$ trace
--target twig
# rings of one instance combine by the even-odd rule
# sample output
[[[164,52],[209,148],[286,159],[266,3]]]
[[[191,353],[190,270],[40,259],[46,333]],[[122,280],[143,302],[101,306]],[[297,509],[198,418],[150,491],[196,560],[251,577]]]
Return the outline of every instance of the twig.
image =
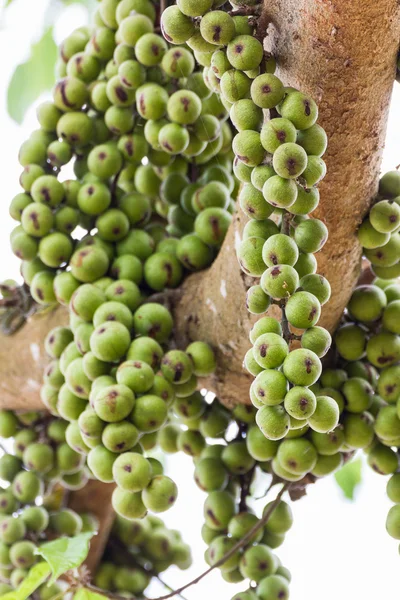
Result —
[[[119,539],[114,537],[110,537],[108,541],[108,547],[112,548],[114,554],[120,552],[124,553],[125,559],[122,564],[132,565],[136,567],[144,570],[147,574],[156,579],[168,590],[172,592],[173,588],[169,584],[163,580],[157,572],[152,569],[147,568],[144,561],[140,560],[140,555],[136,555],[130,552],[129,548]],[[182,594],[176,594],[183,600],[187,600]]]
[[[157,574],[153,574],[154,577],[168,590],[172,592],[175,590],[168,584]],[[183,595],[180,593],[176,593],[175,591],[175,595],[183,600],[187,600],[187,598]]]
[[[269,23],[267,12],[262,10],[263,7],[261,5],[261,9],[257,16],[258,16],[255,26],[254,33],[254,37],[256,37],[264,47],[264,40],[267,34],[268,27]],[[264,72],[265,68],[265,58],[264,56],[261,65],[261,72]]]
[[[92,584],[86,584],[85,587],[86,588],[99,594],[101,594],[111,600],[128,600],[137,600],[139,599],[135,596],[122,596],[117,593],[110,592],[97,587]],[[141,596],[140,600],[147,600],[145,596]]]
[[[283,217],[282,215],[281,232],[282,233],[286,235],[290,235],[290,226],[291,214],[286,211],[285,211]]]
[[[55,596],[50,599],[52,600],[62,600],[66,595],[67,594],[71,591],[72,591],[72,588],[68,588],[68,589],[61,590],[61,592]]]
[[[262,5],[257,5],[255,6],[242,7],[229,11],[228,10],[228,14],[233,17],[236,16],[249,16],[260,15],[262,9]]]
[[[199,176],[199,168],[195,161],[195,159],[193,162],[189,163],[189,178],[192,183],[196,182]]]
[[[182,292],[181,289],[165,289],[164,291],[155,293],[146,298],[144,302],[149,303],[154,302],[162,304],[170,310],[172,309],[181,296]]]
[[[120,169],[116,174],[113,179],[111,184],[110,189],[113,204],[114,203],[116,202],[116,192],[119,178],[121,174],[121,173],[125,166],[124,163],[123,163]]]
[[[164,12],[168,5],[168,0],[160,0],[160,16],[161,16],[163,12]]]
[[[29,289],[24,283],[22,286],[12,286],[0,284],[0,292],[7,295],[0,300],[0,304],[1,314],[0,318],[2,334],[10,335],[16,332],[25,322],[30,315],[40,309],[39,305],[35,302],[30,294]]]
[[[280,303],[280,307],[282,312],[281,321],[283,337],[288,344],[293,339],[286,313],[285,309],[287,300],[283,299]],[[285,212],[282,218],[281,229],[281,233],[286,235],[290,235],[290,223],[291,215],[287,212]]]
[[[286,483],[277,495],[274,501],[273,501],[263,517],[257,523],[218,561],[204,572],[191,581],[169,594],[164,596],[159,597],[152,600],[167,600],[176,596],[190,587],[198,583],[211,572],[223,564],[240,549],[247,545],[247,544],[259,530],[263,528],[268,521],[272,513],[280,501],[284,493],[289,490],[291,485],[290,483]]]
[[[273,108],[269,109],[269,113],[270,119],[277,118],[281,117],[280,116],[278,112],[274,106]]]
[[[255,465],[250,471],[240,476],[240,484],[241,488],[239,506],[239,511],[244,513],[247,509],[247,504],[246,500],[250,493],[250,488],[254,475]]]
[[[272,487],[278,483],[280,483],[273,478],[275,477],[273,477],[269,485],[266,489],[264,493],[260,496],[256,497],[254,497],[254,500],[258,500],[263,499],[267,496],[268,492],[272,489]]]
[[[281,302],[281,308],[282,314],[281,319],[282,333],[283,337],[288,344],[291,340],[292,339],[292,335],[289,324],[286,314],[285,308],[286,306],[286,301]]]

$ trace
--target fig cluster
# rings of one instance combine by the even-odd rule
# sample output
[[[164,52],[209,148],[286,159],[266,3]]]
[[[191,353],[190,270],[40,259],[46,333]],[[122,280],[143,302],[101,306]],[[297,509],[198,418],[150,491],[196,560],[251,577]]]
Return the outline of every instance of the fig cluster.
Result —
[[[148,511],[163,512],[176,501],[177,488],[158,462],[144,457],[143,452],[153,447],[158,432],[165,424],[174,399],[191,397],[197,391],[197,377],[211,374],[216,360],[209,345],[194,341],[185,351],[177,349],[173,341],[173,320],[170,311],[158,302],[152,302],[151,294],[178,287],[188,273],[206,268],[214,260],[226,234],[234,207],[232,198],[236,185],[230,158],[232,136],[226,108],[205,84],[202,69],[198,69],[191,49],[171,46],[156,31],[157,6],[148,0],[115,2],[101,1],[93,29],[79,28],[60,45],[59,80],[53,92],[53,101],[41,104],[36,112],[40,126],[20,148],[19,159],[24,169],[20,181],[23,191],[12,200],[9,213],[19,224],[10,235],[13,252],[22,259],[21,272],[35,302],[45,305],[61,304],[69,308],[69,327],[56,327],[46,338],[46,349],[51,360],[45,370],[41,398],[50,413],[68,423],[65,442],[91,475],[104,482],[117,482],[112,502],[117,513],[128,519],[142,518]],[[75,178],[66,180],[64,172],[72,166]]]
[[[387,488],[388,496],[396,505],[390,509],[386,525],[389,534],[396,539],[400,539],[400,515],[397,505],[399,498],[397,491],[399,463],[398,452],[400,445],[400,334],[399,324],[400,310],[400,285],[398,281],[378,277],[371,285],[363,285],[356,288],[351,296],[344,319],[335,336],[335,345],[345,372],[341,369],[336,372],[343,381],[340,388],[343,401],[343,426],[344,440],[347,446],[352,449],[363,448],[367,455],[368,464],[376,473],[387,476],[391,475]],[[344,375],[346,371],[351,377],[345,381]]]
[[[145,516],[148,511],[163,512],[173,505],[177,497],[176,484],[163,473],[163,466],[156,459],[147,459],[142,453],[154,446],[157,434],[167,422],[171,408],[178,401],[189,404],[197,395],[198,376],[211,374],[215,367],[215,358],[212,349],[206,343],[194,342],[184,350],[168,349],[173,327],[172,314],[162,304],[147,302],[133,312],[128,289],[120,285],[114,300],[107,301],[107,293],[94,284],[83,284],[71,297],[71,327],[57,327],[48,334],[45,344],[48,353],[52,359],[45,371],[41,397],[48,410],[68,423],[66,438],[72,453],[79,455],[80,463],[87,464],[92,476],[105,483],[117,482],[112,498],[113,506],[118,514],[128,519],[136,519]]]
[[[182,537],[179,531],[169,529],[159,517],[151,515],[139,520],[127,520],[122,517],[117,517],[100,565],[94,577],[94,582],[97,587],[121,595],[125,594],[129,597],[141,598],[152,578],[158,576],[171,566],[174,565],[181,569],[186,569],[190,566],[192,561],[190,547],[182,541]]]
[[[387,280],[399,278],[400,272],[400,171],[389,171],[380,178],[378,195],[368,214],[358,230],[358,238],[363,248],[364,257],[369,261],[372,271],[378,278]]]
[[[47,539],[63,536],[75,536],[81,532],[94,531],[99,527],[97,521],[91,514],[80,514],[69,508],[61,506],[52,495],[52,489],[56,483],[60,483],[65,489],[76,490],[86,485],[90,476],[80,455],[69,447],[66,441],[67,423],[61,419],[50,417],[46,413],[34,412],[20,414],[9,411],[0,411],[0,436],[8,441],[12,451],[3,455],[0,459],[0,478],[7,485],[0,490],[0,570],[1,576],[0,593],[4,594],[17,588],[27,576],[30,568],[39,561],[39,556],[35,553],[37,546]],[[61,593],[61,587],[56,583],[51,586],[43,585],[37,592],[39,600],[46,600]]]
[[[323,222],[309,216],[319,204],[318,184],[327,171],[322,157],[327,147],[327,137],[322,127],[317,124],[318,107],[312,98],[292,88],[286,88],[275,74],[275,61],[266,54],[258,37],[254,20],[244,16],[233,16],[208,3],[182,1],[162,14],[163,31],[171,41],[181,43],[181,37],[175,38],[185,22],[195,24],[194,35],[188,26],[184,41],[195,50],[205,53],[203,75],[207,86],[219,95],[225,107],[229,108],[231,122],[237,131],[232,144],[234,155],[234,173],[242,184],[238,199],[242,211],[248,219],[243,232],[243,238],[237,245],[237,256],[242,270],[257,281],[248,291],[247,306],[252,314],[264,314],[272,303],[280,305],[285,326],[272,317],[262,317],[253,327],[250,337],[253,346],[245,357],[245,368],[256,377],[250,392],[251,401],[258,410],[256,420],[265,437],[271,441],[283,440],[289,433],[299,436],[310,427],[319,432],[329,432],[338,424],[339,414],[336,402],[328,396],[316,396],[310,389],[321,376],[321,359],[327,352],[331,343],[330,334],[317,324],[321,313],[321,306],[330,300],[330,287],[328,281],[316,272],[317,265],[314,254],[322,249],[327,239],[327,228]],[[291,351],[290,344],[294,338],[299,339],[301,347]],[[303,475],[308,469],[296,466],[294,475]],[[314,466],[311,459],[308,471]]]
[[[278,451],[280,442],[267,440],[255,423],[256,409],[248,405],[239,405],[230,412],[215,398],[198,393],[194,397],[175,400],[169,423],[158,433],[157,444],[164,453],[171,454],[182,452],[192,458],[194,465],[194,482],[207,496],[203,506],[204,522],[201,533],[206,546],[205,560],[211,567],[219,562],[254,527],[260,523],[260,518],[272,507],[267,503],[259,519],[248,503],[256,479],[272,475],[272,461]],[[247,580],[258,585],[256,590],[251,588],[233,598],[265,598],[274,590],[284,598],[288,598],[290,574],[273,550],[282,544],[293,520],[290,506],[282,500],[272,513],[265,526],[261,526],[248,541],[219,566],[223,579],[231,583],[239,583]]]
[[[72,294],[81,284],[128,279],[134,287],[142,284],[144,297],[153,291],[177,287],[188,272],[203,269],[211,264],[224,238],[234,210],[235,181],[230,160],[232,136],[227,112],[217,96],[207,88],[190,49],[171,46],[155,31],[156,6],[147,0],[141,2],[101,3],[94,29],[79,28],[63,42],[60,51],[59,80],[54,90],[53,101],[38,106],[37,115],[40,127],[21,146],[19,160],[23,170],[20,179],[22,191],[11,200],[10,216],[19,223],[11,234],[11,249],[22,260],[21,271],[35,301],[41,304],[69,304]],[[72,167],[75,179],[66,178]]]
[[[0,437],[12,440],[12,450],[0,458],[0,478],[7,483],[0,493],[0,595],[17,587],[37,560],[35,546],[51,536],[70,536],[99,527],[94,518],[54,504],[53,486],[78,491],[92,478],[116,484],[111,501],[117,517],[94,584],[119,596],[142,598],[152,578],[174,565],[185,570],[191,563],[190,547],[157,516],[174,504],[179,490],[151,451],[159,449],[165,454],[183,453],[193,460],[195,484],[205,493],[203,536],[206,563],[219,566],[223,578],[230,583],[249,582],[249,589],[234,596],[233,600],[288,600],[290,575],[275,552],[293,523],[291,508],[285,501],[267,504],[259,517],[248,504],[257,478],[267,477],[271,483],[314,481],[333,472],[362,449],[373,471],[390,477],[386,492],[393,503],[386,524],[389,535],[400,541],[400,284],[400,174],[393,170],[382,177],[376,198],[357,235],[376,278],[373,284],[356,287],[334,338],[335,355],[323,370],[322,361],[331,346],[331,335],[317,323],[331,292],[328,280],[317,272],[316,253],[322,249],[329,235],[325,223],[312,215],[319,204],[319,184],[325,175],[326,132],[318,123],[318,106],[311,96],[284,84],[275,73],[276,59],[265,51],[257,26],[258,5],[235,0],[179,0],[160,13],[160,6],[150,0],[100,0],[92,27],[77,28],[61,45],[54,97],[37,108],[39,128],[22,144],[19,154],[21,191],[12,199],[9,212],[17,224],[11,235],[12,252],[21,259],[21,274],[36,304],[47,306],[62,305],[68,309],[69,322],[50,331],[44,343],[50,361],[44,371],[41,398],[48,413],[0,411]],[[248,312],[259,317],[252,329],[244,366],[254,378],[250,388],[250,404],[228,408],[202,387],[200,379],[216,370],[215,351],[201,339],[179,348],[169,298],[189,274],[209,267],[219,253],[236,208],[236,201],[247,223],[235,242],[240,269],[255,281],[246,294]],[[38,590],[38,600],[46,600],[63,592],[58,585]],[[280,320],[266,314],[272,305],[280,312]]]

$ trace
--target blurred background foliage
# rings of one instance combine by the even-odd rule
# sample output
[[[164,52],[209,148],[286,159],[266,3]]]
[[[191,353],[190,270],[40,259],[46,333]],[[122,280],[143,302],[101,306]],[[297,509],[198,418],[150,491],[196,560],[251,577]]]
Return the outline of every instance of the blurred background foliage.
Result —
[[[39,98],[41,94],[50,90],[55,82],[56,65],[58,56],[56,43],[54,37],[54,29],[58,21],[63,18],[63,13],[71,4],[80,4],[86,9],[87,15],[86,22],[81,25],[88,24],[97,4],[96,0],[49,0],[46,8],[42,14],[42,26],[36,33],[35,38],[31,43],[28,55],[25,60],[16,67],[9,83],[7,93],[7,108],[9,116],[17,123],[21,124],[28,109]],[[6,0],[2,15],[2,26],[7,17],[7,10],[17,4],[16,0]]]

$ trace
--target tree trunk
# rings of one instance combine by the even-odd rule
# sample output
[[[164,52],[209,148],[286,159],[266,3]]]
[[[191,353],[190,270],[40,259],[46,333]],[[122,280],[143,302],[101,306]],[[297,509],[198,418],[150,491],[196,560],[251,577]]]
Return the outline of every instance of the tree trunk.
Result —
[[[400,36],[400,4],[396,0],[267,0],[263,18],[267,32],[266,47],[279,57],[278,74],[286,84],[310,93],[320,105],[320,123],[327,129],[329,144],[326,158],[328,173],[320,188],[321,202],[315,216],[324,220],[331,236],[318,258],[319,272],[328,278],[332,286],[332,298],[324,307],[321,323],[332,331],[337,324],[359,275],[361,252],[355,233],[376,192]],[[241,368],[243,357],[249,346],[248,333],[255,319],[245,309],[246,288],[253,283],[240,270],[235,254],[235,246],[241,237],[243,218],[238,215],[234,219],[218,258],[208,271],[192,275],[187,279],[173,302],[177,338],[182,346],[191,340],[201,339],[210,343],[217,352],[218,365],[216,374],[202,383],[228,405],[248,401],[248,390],[251,379]],[[0,407],[18,410],[29,410],[41,408],[39,392],[46,358],[43,347],[44,337],[53,326],[67,323],[66,311],[61,308],[46,315],[32,317],[25,327],[11,338],[3,338],[0,350]],[[70,506],[84,510],[93,510],[101,520],[103,535],[99,535],[89,559],[92,568],[97,562],[112,521],[110,505],[110,486],[91,483],[88,489],[73,494]]]
[[[356,237],[356,230],[366,213],[377,188],[390,100],[395,74],[400,35],[400,4],[395,0],[268,0],[262,17],[267,34],[265,46],[279,58],[278,74],[286,84],[311,94],[319,102],[321,123],[328,133],[329,145],[325,158],[329,172],[320,187],[322,201],[314,214],[328,225],[329,240],[318,257],[318,272],[329,278],[332,288],[332,298],[324,307],[321,323],[332,331],[338,322],[360,272],[361,249]],[[234,249],[241,236],[243,217],[238,215],[234,219],[219,256],[209,270],[190,276],[184,283],[173,305],[178,341],[182,344],[199,338],[212,344],[217,353],[218,363],[217,373],[203,383],[227,404],[248,401],[248,389],[251,379],[241,368],[243,357],[249,346],[248,333],[255,319],[247,311],[245,305],[246,288],[255,281],[244,276],[239,267]],[[11,339],[3,340],[0,350],[1,407],[23,409],[40,407],[39,390],[45,358],[43,351],[43,338],[51,327],[66,320],[62,308],[46,316],[35,317]]]

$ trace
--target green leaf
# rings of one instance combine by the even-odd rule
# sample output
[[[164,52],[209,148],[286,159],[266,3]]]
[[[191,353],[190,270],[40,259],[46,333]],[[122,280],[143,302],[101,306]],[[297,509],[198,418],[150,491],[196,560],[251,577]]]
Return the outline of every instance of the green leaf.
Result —
[[[7,0],[5,6],[6,7],[7,7],[15,0]]]
[[[105,596],[96,592],[90,590],[86,588],[82,588],[74,595],[73,600],[102,600],[106,599],[107,600],[107,596]]]
[[[355,490],[360,483],[362,479],[362,462],[360,458],[348,463],[335,473],[335,478],[338,484],[342,490],[345,497],[351,500],[354,500],[354,496]]]
[[[54,85],[55,79],[54,73],[57,56],[57,47],[53,38],[53,28],[49,26],[46,30],[40,40],[31,46],[31,53],[29,59],[25,62],[17,66],[9,83],[7,97],[7,107],[10,117],[15,120],[18,124],[22,123],[25,113],[32,103],[44,92],[50,89]]]
[[[84,561],[88,555],[90,539],[95,535],[93,532],[86,532],[71,538],[65,537],[49,542],[43,544],[36,549],[36,553],[43,557],[50,566],[52,573],[50,584],[54,583],[61,575],[72,569],[79,567]]]
[[[41,562],[31,568],[27,576],[18,588],[13,591],[1,596],[0,600],[25,600],[31,596],[39,586],[45,582],[51,572],[49,565],[45,562]]]

